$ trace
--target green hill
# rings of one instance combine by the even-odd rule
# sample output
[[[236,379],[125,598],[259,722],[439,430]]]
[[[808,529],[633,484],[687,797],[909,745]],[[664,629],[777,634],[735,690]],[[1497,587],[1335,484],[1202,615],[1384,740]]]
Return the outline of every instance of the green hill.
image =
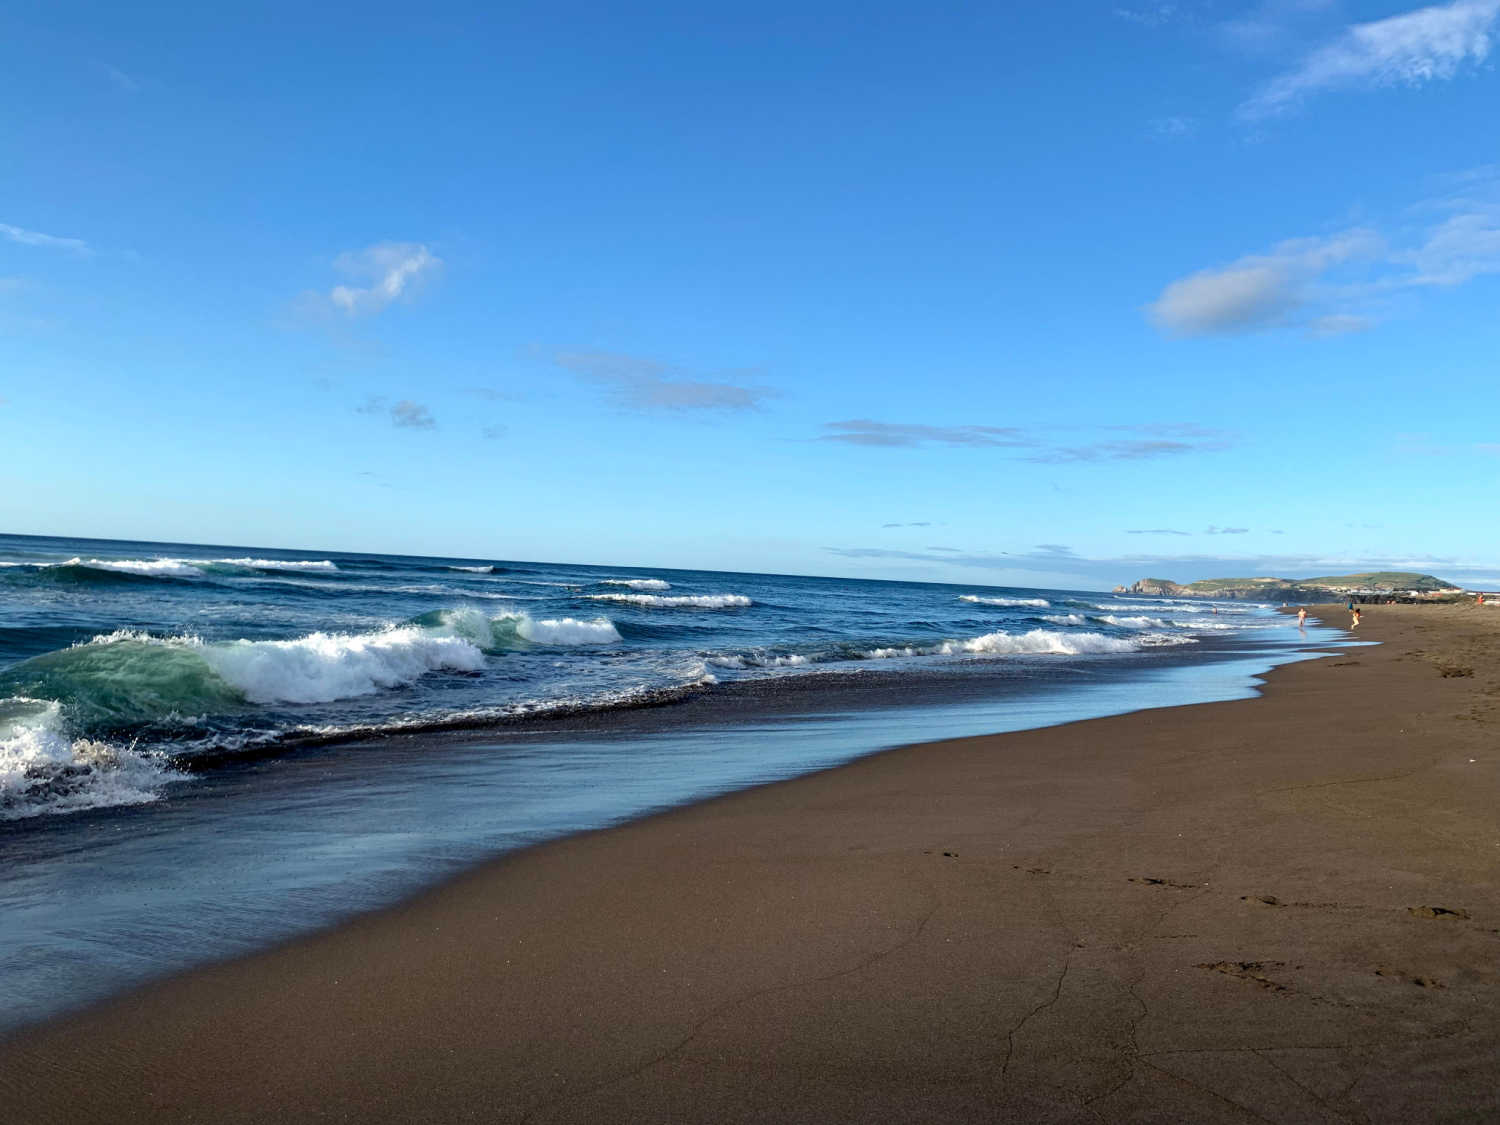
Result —
[[[1436,598],[1461,593],[1458,587],[1435,576],[1413,572],[1382,571],[1307,578],[1256,577],[1206,579],[1183,584],[1163,579],[1145,578],[1128,587],[1115,587],[1116,593],[1292,602],[1317,602],[1354,595]]]

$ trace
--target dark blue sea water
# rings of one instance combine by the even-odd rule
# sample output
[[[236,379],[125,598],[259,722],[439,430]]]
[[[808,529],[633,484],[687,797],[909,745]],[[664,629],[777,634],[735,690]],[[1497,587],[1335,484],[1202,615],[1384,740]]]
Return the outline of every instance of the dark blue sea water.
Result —
[[[834,764],[887,745],[1249,694],[1255,674],[1305,651],[1310,638],[1268,607],[1058,591],[553,564],[499,559],[430,558],[0,536],[0,1027],[15,1026],[184,965],[243,951],[392,899],[486,855],[731,789]]]

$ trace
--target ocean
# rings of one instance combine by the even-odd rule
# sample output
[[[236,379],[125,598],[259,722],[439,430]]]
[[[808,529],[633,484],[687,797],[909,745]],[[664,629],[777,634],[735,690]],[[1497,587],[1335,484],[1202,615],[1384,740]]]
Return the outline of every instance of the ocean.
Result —
[[[0,536],[0,1029],[18,1026],[195,963],[244,952],[396,899],[488,855],[725,791],[836,764],[889,745],[1251,694],[1259,672],[1336,640],[1260,606],[1066,591],[476,559]]]

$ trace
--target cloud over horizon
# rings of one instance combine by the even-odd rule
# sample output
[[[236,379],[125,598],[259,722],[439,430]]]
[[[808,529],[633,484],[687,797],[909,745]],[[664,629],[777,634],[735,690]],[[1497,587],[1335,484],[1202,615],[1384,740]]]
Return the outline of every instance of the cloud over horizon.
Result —
[[[1191,423],[1153,423],[1097,427],[1093,429],[1139,435],[1128,438],[1114,437],[1076,444],[1063,444],[1027,428],[976,425],[944,426],[914,423],[890,423],[864,419],[825,423],[823,429],[835,431],[814,439],[874,448],[903,449],[936,445],[940,446],[1031,450],[1017,459],[1029,462],[1052,464],[1145,459],[1227,449],[1232,443],[1232,434]]]
[[[816,440],[879,447],[913,447],[931,444],[955,446],[993,447],[1019,447],[1033,445],[1035,441],[1018,428],[968,425],[956,426],[939,426],[903,423],[887,423],[866,419],[852,419],[844,421],[825,423],[823,429],[833,431],[822,435]]]
[[[926,552],[874,547],[823,547],[826,552],[841,558],[872,561],[908,561],[966,569],[1029,574],[1041,580],[1066,579],[1082,589],[1106,589],[1150,576],[1185,582],[1208,578],[1267,576],[1302,578],[1375,570],[1397,570],[1430,573],[1447,580],[1474,585],[1500,585],[1500,566],[1450,557],[1358,555],[1296,555],[1129,554],[1111,557],[1083,557],[1063,545],[1043,544],[1014,552],[996,551],[949,553],[930,548]]]

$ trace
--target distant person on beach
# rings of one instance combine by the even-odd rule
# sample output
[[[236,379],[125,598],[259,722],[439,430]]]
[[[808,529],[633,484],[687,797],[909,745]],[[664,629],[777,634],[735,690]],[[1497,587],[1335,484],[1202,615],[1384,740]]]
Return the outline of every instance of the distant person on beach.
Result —
[[[1360,621],[1360,610],[1351,604],[1351,614],[1352,618],[1351,625],[1351,629],[1359,627]]]
[[[1300,607],[1297,616],[1298,617],[1299,629],[1305,628],[1305,625],[1307,617],[1307,611],[1305,607]]]

